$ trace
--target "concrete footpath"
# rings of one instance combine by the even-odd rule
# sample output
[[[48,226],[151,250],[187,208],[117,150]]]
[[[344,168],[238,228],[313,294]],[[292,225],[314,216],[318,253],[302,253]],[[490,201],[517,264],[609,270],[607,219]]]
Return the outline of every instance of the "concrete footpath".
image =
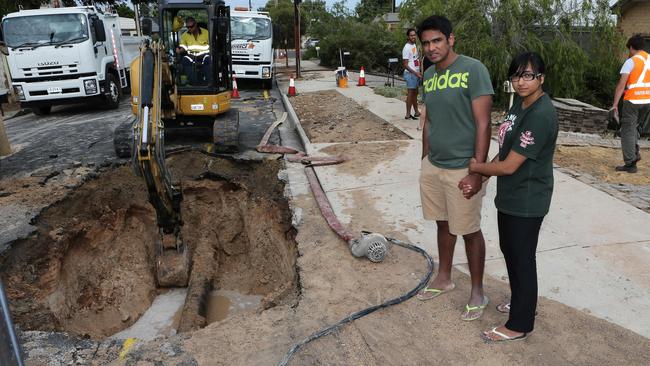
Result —
[[[551,209],[542,226],[537,255],[539,286],[539,295],[555,300],[631,330],[650,339],[650,317],[646,315],[650,306],[650,214],[560,172],[555,169],[555,188]],[[317,174],[337,215],[343,223],[362,222],[370,225],[364,229],[385,233],[397,233],[425,249],[437,259],[435,223],[425,221],[422,217],[418,182],[421,148],[421,132],[416,130],[416,121],[403,120],[404,105],[401,101],[376,95],[370,87],[356,87],[357,74],[352,74],[347,89],[336,88],[334,72],[329,70],[307,80],[295,80],[298,93],[334,89],[405,132],[412,139],[399,141],[398,154],[391,154],[377,164],[369,164],[366,171],[353,174],[345,170],[342,165],[316,168]],[[496,180],[490,179],[482,211],[483,222],[482,226],[486,240],[486,275],[507,282],[507,273],[498,242],[496,211],[494,201]],[[454,265],[458,269],[468,274],[462,239],[459,241],[455,254]],[[307,152],[316,155],[326,155],[322,151],[333,143],[310,143],[303,131],[302,135]],[[286,93],[288,85],[287,81],[279,81],[280,92]],[[493,140],[489,156],[494,156],[498,148]],[[366,142],[395,146],[396,141]],[[359,217],[373,211],[375,218]],[[311,67],[308,61],[302,61],[303,68]],[[296,182],[303,191],[304,181]]]

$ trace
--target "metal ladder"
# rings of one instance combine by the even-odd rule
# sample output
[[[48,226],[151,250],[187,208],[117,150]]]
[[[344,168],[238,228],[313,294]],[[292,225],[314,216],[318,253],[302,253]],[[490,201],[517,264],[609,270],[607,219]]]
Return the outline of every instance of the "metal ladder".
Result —
[[[127,78],[126,70],[123,68],[122,68],[118,70],[120,80],[120,84],[121,88],[124,88],[128,85]]]

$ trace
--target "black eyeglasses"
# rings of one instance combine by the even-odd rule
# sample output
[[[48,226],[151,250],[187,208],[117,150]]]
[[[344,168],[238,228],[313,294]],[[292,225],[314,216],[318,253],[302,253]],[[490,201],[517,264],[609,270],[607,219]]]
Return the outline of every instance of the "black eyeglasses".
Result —
[[[513,75],[509,77],[509,81],[515,83],[513,82],[518,82],[521,78],[525,81],[531,81],[541,76],[543,74],[539,73],[535,74],[536,73],[523,73],[519,75]]]

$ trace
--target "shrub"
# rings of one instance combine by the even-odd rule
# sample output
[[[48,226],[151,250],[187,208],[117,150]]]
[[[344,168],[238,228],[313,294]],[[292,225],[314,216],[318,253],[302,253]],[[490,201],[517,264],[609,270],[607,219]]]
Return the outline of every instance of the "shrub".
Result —
[[[330,30],[327,35],[320,36],[320,57],[322,65],[333,67],[341,66],[339,50],[350,52],[349,56],[343,58],[343,63],[347,68],[358,69],[363,65],[366,70],[385,71],[388,59],[392,57],[401,57],[401,49],[403,45],[393,33],[387,30],[383,24],[379,23],[362,24],[353,18],[348,18],[339,21],[335,33]]]
[[[385,97],[394,98],[396,98],[400,96],[406,95],[406,88],[404,87],[381,86],[380,86],[373,88],[375,94],[381,95]]]

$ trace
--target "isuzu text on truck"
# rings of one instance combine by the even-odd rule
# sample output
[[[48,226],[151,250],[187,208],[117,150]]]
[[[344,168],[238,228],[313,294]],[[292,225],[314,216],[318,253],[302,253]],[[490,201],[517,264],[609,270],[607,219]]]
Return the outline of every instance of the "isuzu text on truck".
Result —
[[[231,12],[231,34],[232,64],[233,72],[236,78],[249,79],[258,79],[262,80],[267,88],[271,88],[271,82],[273,75],[273,36],[271,19],[267,12],[250,11],[246,8],[235,7]]]
[[[37,114],[46,114],[50,112],[52,105],[99,100],[109,108],[117,108],[123,88],[128,87],[128,68],[131,62],[138,54],[138,48],[141,41],[139,37],[122,37],[117,14],[105,14],[92,7],[70,7],[32,10],[24,10],[6,15],[2,21],[3,39],[8,51],[7,57],[14,91],[19,98],[23,107],[30,107]]]

